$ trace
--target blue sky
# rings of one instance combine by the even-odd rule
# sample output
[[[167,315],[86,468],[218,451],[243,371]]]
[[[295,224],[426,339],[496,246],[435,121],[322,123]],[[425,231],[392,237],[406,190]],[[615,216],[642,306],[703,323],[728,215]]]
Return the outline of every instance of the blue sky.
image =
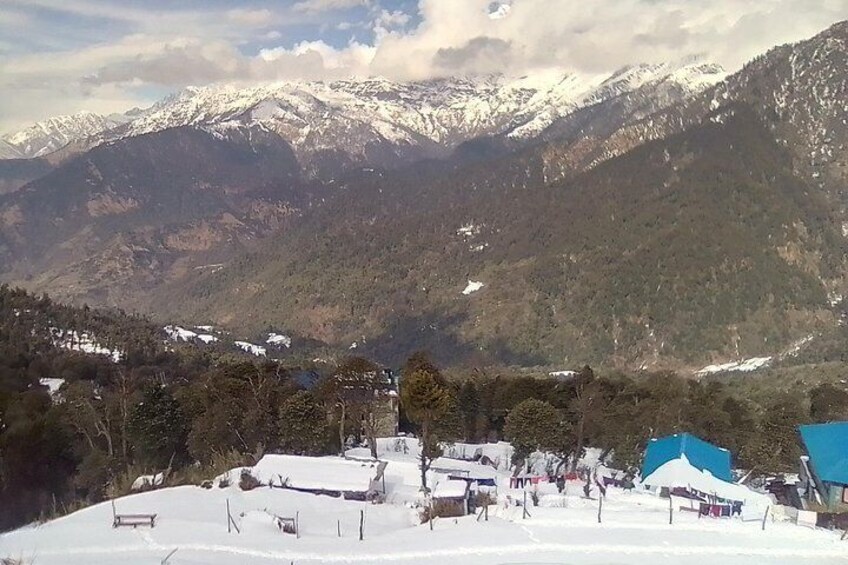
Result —
[[[279,80],[315,80],[378,75],[397,80],[414,80],[441,76],[499,72],[518,75],[551,68],[562,72],[605,73],[629,64],[696,57],[721,64],[731,70],[774,45],[811,36],[834,22],[848,18],[848,0],[563,0],[0,0],[0,115],[0,132],[9,131],[48,116],[86,110],[107,113],[147,104],[184,86],[226,82],[246,83]]]

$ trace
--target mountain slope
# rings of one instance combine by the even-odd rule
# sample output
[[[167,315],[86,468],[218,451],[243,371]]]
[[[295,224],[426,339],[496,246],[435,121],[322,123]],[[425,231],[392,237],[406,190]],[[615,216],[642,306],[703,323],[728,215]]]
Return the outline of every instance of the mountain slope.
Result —
[[[125,296],[167,278],[226,258],[260,235],[283,225],[300,207],[308,207],[315,195],[300,178],[300,171],[289,146],[278,137],[259,130],[238,131],[225,138],[189,128],[180,128],[101,146],[65,164],[19,190],[0,199],[0,254],[10,280],[26,281],[31,288],[48,289],[57,296],[117,305]]]
[[[56,151],[69,143],[81,140],[101,133],[117,126],[125,121],[119,117],[113,116],[108,117],[85,111],[76,114],[52,117],[46,120],[34,124],[22,130],[4,135],[0,147],[0,158],[23,158],[42,157]],[[11,152],[3,149],[4,147],[11,148]]]
[[[573,363],[608,360],[624,365],[693,363],[717,354],[760,352],[776,348],[819,326],[836,324],[827,304],[827,285],[842,278],[844,244],[823,202],[786,165],[786,155],[747,106],[725,108],[689,132],[645,146],[566,182],[546,187],[541,176],[522,188],[506,184],[475,185],[475,176],[499,175],[488,162],[441,176],[431,173],[373,176],[348,189],[345,196],[311,213],[263,252],[237,260],[177,292],[185,317],[204,316],[231,323],[265,323],[282,320],[300,332],[340,345],[354,341],[378,355],[394,359],[417,347],[429,347],[446,362],[483,360],[513,363]],[[484,283],[476,292],[462,293],[469,280]]]

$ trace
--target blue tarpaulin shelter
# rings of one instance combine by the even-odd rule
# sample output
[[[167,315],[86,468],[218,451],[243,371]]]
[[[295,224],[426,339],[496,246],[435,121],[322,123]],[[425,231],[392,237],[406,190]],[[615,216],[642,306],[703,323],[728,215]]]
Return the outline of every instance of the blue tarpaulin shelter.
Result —
[[[804,448],[809,458],[807,463],[816,487],[823,496],[825,504],[832,509],[848,504],[848,451],[848,422],[835,422],[825,424],[801,425],[799,429]]]
[[[651,439],[646,450],[642,471],[642,478],[647,477],[664,464],[685,455],[691,465],[697,469],[709,471],[713,476],[724,481],[732,482],[731,465],[731,455],[728,450],[718,447],[695,436],[687,433],[682,433],[656,439]]]

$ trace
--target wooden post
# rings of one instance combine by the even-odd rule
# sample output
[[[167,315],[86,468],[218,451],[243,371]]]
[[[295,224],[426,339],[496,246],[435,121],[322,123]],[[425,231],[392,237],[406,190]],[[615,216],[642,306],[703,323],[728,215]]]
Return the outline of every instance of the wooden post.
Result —
[[[117,517],[114,499],[113,500],[112,498],[111,503],[113,514],[113,527],[117,527]]]
[[[170,552],[160,563],[160,565],[167,565],[168,562],[170,558],[171,557],[177,552],[179,548],[176,548]]]
[[[229,500],[227,497],[226,501],[227,517],[227,525],[228,533],[231,533],[231,516],[230,511]]]
[[[488,502],[485,506],[485,521],[488,521],[489,516],[489,512],[488,510],[489,506]]]
[[[299,511],[296,511],[295,520],[295,527],[296,539],[299,539]]]
[[[603,500],[603,496],[599,496],[598,515],[597,519],[599,524],[602,523],[602,512]]]
[[[429,525],[431,532],[433,529],[434,513],[434,509],[433,500],[431,496],[429,504]]]
[[[364,510],[360,510],[360,521],[359,538],[361,542],[364,538]]]
[[[341,537],[340,524],[340,520],[337,519],[337,534],[339,538]]]
[[[843,533],[841,537],[841,541],[844,541],[848,535],[848,529],[846,529]]]
[[[673,523],[673,499],[670,493],[669,496],[669,524],[672,525]]]
[[[770,508],[770,506],[767,506],[767,507],[764,514],[762,522],[762,530],[764,531],[765,529],[767,516],[768,516]]]
[[[527,511],[527,493],[525,489],[523,496],[523,500],[522,511],[523,509],[522,519],[526,519],[529,514]]]

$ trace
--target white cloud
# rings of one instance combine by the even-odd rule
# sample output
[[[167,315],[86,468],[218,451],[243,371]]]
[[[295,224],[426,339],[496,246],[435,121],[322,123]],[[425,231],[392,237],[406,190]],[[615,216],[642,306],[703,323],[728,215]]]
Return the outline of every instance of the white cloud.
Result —
[[[264,27],[270,24],[274,21],[274,17],[271,11],[267,9],[258,9],[254,10],[248,9],[232,9],[227,12],[227,18],[232,22],[246,26],[253,27]]]
[[[370,0],[302,0],[294,4],[294,11],[313,14],[324,12],[347,9],[357,7],[370,5]]]

